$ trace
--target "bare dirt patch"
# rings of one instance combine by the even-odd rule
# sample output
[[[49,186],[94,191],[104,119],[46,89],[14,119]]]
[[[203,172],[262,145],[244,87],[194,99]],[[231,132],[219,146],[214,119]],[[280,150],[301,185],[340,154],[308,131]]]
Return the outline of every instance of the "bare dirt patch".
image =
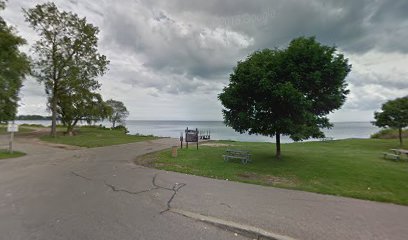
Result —
[[[262,182],[263,184],[270,185],[280,185],[291,186],[295,186],[297,181],[294,177],[283,177],[268,175],[261,175],[256,173],[250,172],[246,172],[244,173],[240,173],[236,175],[242,180],[250,180]]]
[[[137,157],[134,161],[134,163],[137,165],[146,166],[144,167],[154,168],[155,166],[155,162],[157,161],[157,157],[156,153],[150,153]]]
[[[16,140],[21,143],[26,143],[35,144],[52,147],[61,149],[70,150],[77,150],[84,149],[84,148],[76,146],[62,144],[52,143],[46,142],[39,139],[41,137],[49,134],[49,129],[47,128],[36,128],[33,132],[25,133],[20,133],[16,136]]]

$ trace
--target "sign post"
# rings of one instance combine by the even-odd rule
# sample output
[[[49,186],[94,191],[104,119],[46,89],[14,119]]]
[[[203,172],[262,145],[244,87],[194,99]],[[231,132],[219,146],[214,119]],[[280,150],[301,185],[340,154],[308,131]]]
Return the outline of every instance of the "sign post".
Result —
[[[9,150],[9,151],[12,155],[13,151],[14,134],[16,132],[18,132],[18,125],[14,123],[14,120],[12,123],[8,123],[7,130],[9,132],[10,132]]]
[[[181,131],[180,135],[180,139],[181,149],[183,148],[183,134]]]
[[[188,143],[191,142],[196,142],[197,148],[198,150],[198,131],[197,127],[195,130],[190,130],[187,128],[186,127],[185,133],[186,137],[185,138],[186,144],[186,148],[188,148]]]

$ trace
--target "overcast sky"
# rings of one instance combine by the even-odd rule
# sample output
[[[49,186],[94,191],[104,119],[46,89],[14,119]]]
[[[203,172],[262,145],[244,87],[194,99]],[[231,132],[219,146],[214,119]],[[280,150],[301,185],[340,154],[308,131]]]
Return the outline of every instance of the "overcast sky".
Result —
[[[309,0],[305,1],[295,0],[156,0],[123,0],[119,1],[95,0],[60,0],[55,2],[60,9],[74,12],[100,28],[99,50],[111,60],[108,73],[99,79],[102,84],[101,91],[105,100],[112,98],[124,102],[130,112],[129,119],[152,120],[222,120],[221,105],[217,98],[223,87],[227,84],[234,65],[253,51],[265,48],[285,48],[291,39],[301,36],[316,36],[317,40],[325,44],[334,45],[347,57],[353,66],[347,80],[351,91],[344,106],[339,110],[330,115],[331,121],[365,121],[373,119],[373,112],[381,107],[382,103],[388,100],[408,95],[408,0],[361,0],[357,1],[339,0],[326,1]],[[10,25],[15,27],[20,35],[27,39],[29,43],[23,50],[28,52],[37,36],[24,21],[21,8],[29,8],[46,1],[20,0],[8,0],[6,10],[0,13]],[[21,94],[22,99],[19,114],[47,114],[44,88],[33,79],[26,79]]]

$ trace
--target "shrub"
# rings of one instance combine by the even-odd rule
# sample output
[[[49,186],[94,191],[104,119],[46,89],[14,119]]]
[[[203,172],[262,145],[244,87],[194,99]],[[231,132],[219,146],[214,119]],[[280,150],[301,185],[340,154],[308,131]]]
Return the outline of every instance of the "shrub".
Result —
[[[399,137],[398,133],[398,129],[394,129],[386,128],[388,129],[383,129],[376,133],[371,135],[371,138],[382,139],[396,139]],[[403,138],[407,138],[408,136],[408,129],[406,129],[402,131],[402,136]]]
[[[119,126],[114,126],[116,127],[110,129],[114,130],[121,130],[125,132],[126,134],[130,132],[128,130],[125,126],[121,125],[117,125]]]

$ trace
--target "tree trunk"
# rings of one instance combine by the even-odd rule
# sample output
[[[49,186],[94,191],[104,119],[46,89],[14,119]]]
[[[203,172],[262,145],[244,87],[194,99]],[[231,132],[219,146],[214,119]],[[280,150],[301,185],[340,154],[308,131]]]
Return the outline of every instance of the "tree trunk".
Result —
[[[112,122],[112,128],[115,128],[116,121],[114,119]]]
[[[79,120],[80,119],[76,119],[72,122],[71,122],[68,124],[66,134],[70,136],[73,136],[74,134],[74,128],[78,122]]]
[[[402,148],[403,144],[402,133],[402,128],[399,128],[399,137],[400,145]]]
[[[51,106],[52,116],[51,135],[52,137],[56,137],[57,133],[56,132],[56,126],[57,110],[58,86],[57,74],[56,61],[55,57],[56,53],[55,36],[54,37],[54,41],[52,45],[52,58],[53,70],[53,74],[52,78],[53,84]]]
[[[66,135],[71,136],[75,135],[73,133],[73,126],[72,125],[67,127]]]
[[[281,155],[281,151],[280,140],[280,133],[277,132],[276,135],[276,159],[280,159]]]
[[[56,93],[54,87],[54,91],[51,105],[52,117],[51,134],[49,134],[53,137],[56,137],[56,127],[57,109],[57,99],[55,95]]]

